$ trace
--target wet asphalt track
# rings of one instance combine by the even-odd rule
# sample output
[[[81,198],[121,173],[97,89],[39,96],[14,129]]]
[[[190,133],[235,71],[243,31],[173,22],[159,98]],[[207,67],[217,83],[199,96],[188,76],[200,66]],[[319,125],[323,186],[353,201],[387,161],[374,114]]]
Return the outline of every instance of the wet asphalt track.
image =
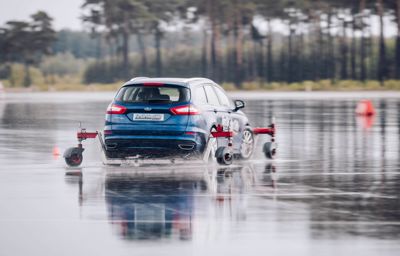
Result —
[[[62,158],[51,155],[53,148],[58,146],[61,152],[66,148],[75,144],[75,133],[80,119],[88,129],[101,129],[105,111],[112,93],[85,93],[37,94],[32,95],[10,94],[0,102],[0,255],[268,255],[399,255],[400,244],[400,93],[343,94],[309,93],[234,93],[233,97],[247,99],[246,112],[255,126],[267,125],[272,114],[277,118],[279,152],[278,159],[272,162],[264,159],[261,152],[262,138],[253,161],[235,164],[230,167],[207,166],[196,164],[143,166],[139,168],[129,167],[105,167],[100,163],[99,152],[96,142],[87,140],[83,166],[79,169],[66,169]],[[355,104],[360,97],[372,97],[378,113],[374,118],[356,118],[354,114]]]

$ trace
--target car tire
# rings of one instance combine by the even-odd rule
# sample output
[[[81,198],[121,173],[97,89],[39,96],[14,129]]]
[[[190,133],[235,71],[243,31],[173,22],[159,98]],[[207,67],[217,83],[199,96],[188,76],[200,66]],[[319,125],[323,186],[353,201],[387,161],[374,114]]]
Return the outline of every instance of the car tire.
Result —
[[[242,135],[242,143],[240,147],[240,151],[238,155],[238,158],[242,160],[246,160],[250,159],[253,154],[255,145],[254,134],[251,128],[247,127],[243,130]]]
[[[106,150],[104,151],[105,153],[106,158],[111,159],[116,159],[121,158],[118,154],[118,153],[119,152]]]

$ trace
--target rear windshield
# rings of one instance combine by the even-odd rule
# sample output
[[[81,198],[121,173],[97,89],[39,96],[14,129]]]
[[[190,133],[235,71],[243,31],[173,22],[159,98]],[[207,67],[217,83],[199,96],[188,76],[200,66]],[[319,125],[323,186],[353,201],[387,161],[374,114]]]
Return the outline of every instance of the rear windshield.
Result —
[[[116,100],[119,101],[131,103],[173,103],[188,102],[190,98],[189,92],[188,88],[183,87],[179,86],[168,85],[156,86],[133,85],[121,88],[116,97]]]

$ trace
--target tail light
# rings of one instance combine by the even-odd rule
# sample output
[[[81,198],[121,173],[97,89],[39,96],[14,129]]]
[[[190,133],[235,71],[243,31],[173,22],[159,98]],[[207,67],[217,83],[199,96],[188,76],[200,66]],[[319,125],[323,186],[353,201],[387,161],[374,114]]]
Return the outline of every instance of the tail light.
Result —
[[[104,135],[112,135],[112,130],[104,130]]]
[[[171,108],[170,111],[175,115],[195,115],[200,114],[200,112],[195,106],[191,105],[186,105],[182,106],[179,106]]]
[[[115,104],[110,104],[107,109],[107,114],[123,114],[125,113],[127,109],[126,107]]]

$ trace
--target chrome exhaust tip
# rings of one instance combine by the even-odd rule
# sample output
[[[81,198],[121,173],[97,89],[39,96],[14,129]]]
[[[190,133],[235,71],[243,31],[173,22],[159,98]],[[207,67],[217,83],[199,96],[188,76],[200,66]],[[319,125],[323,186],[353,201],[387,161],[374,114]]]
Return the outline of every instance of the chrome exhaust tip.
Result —
[[[194,144],[179,144],[178,147],[183,150],[193,150],[195,146]]]

